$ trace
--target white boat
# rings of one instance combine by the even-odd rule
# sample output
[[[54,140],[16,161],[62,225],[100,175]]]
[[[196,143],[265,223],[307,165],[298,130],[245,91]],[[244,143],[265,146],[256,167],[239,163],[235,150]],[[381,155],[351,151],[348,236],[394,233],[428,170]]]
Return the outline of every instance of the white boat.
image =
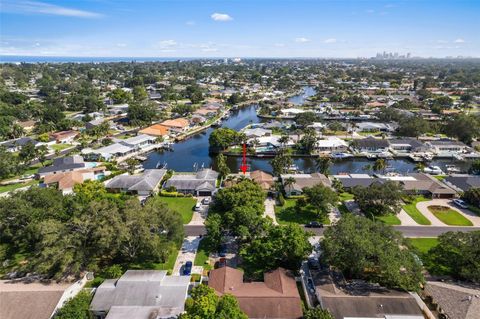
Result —
[[[295,172],[299,171],[299,167],[295,164],[290,165],[287,169],[289,171],[295,171]]]
[[[331,158],[336,159],[340,159],[349,158],[353,157],[353,155],[348,153],[344,153],[340,152],[341,153],[331,153],[330,156]]]
[[[446,165],[446,171],[449,173],[461,173],[461,169],[454,165]]]
[[[429,166],[423,169],[425,170],[422,170],[426,173],[434,175],[443,175],[444,173],[441,169],[440,167],[436,166]]]
[[[426,153],[422,155],[422,158],[427,161],[431,161],[433,159],[433,155],[431,154]]]

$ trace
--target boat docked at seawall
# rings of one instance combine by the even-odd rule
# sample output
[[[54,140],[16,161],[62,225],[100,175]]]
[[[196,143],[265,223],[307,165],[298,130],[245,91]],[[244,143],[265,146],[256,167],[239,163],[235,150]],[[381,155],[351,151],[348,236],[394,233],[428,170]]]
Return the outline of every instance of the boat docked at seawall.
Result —
[[[425,168],[422,170],[426,173],[433,175],[443,175],[444,173],[440,167],[438,166],[429,166]]]
[[[335,159],[344,159],[353,157],[353,155],[349,153],[339,152],[335,153],[331,153],[330,155],[330,158]]]

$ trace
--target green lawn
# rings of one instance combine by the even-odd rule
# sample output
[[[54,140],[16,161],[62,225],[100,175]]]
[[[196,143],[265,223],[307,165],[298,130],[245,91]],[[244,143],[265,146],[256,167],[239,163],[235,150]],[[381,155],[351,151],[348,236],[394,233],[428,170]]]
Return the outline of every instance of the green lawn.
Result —
[[[472,222],[456,211],[447,207],[443,206],[428,206],[428,208],[439,220],[448,225],[455,226],[473,226]]]
[[[330,221],[328,217],[323,220],[319,220],[312,206],[308,205],[300,211],[295,210],[295,206],[297,199],[285,199],[285,206],[275,206],[275,211],[276,219],[278,223],[283,225],[291,223],[305,224],[311,221],[316,221],[320,222],[324,224],[330,224]]]
[[[193,215],[193,211],[196,204],[196,200],[191,197],[160,197],[162,201],[166,203],[169,208],[178,212],[181,214],[184,224],[188,224],[191,220]]]
[[[54,151],[61,151],[68,148],[72,147],[74,145],[68,144],[54,144],[50,146]]]
[[[447,176],[448,175],[436,175],[433,177],[439,180],[439,181],[443,181]]]
[[[421,225],[431,225],[431,221],[426,218],[416,207],[416,204],[423,201],[427,201],[430,200],[422,196],[417,196],[412,201],[407,204],[403,206],[403,208],[408,215],[416,222]]]
[[[354,195],[350,193],[346,192],[343,192],[339,194],[339,200],[343,202],[344,201],[352,200],[354,199]]]
[[[396,215],[387,215],[383,216],[378,216],[374,218],[377,220],[379,220],[388,225],[400,225],[401,223],[401,222]]]
[[[416,248],[420,253],[425,254],[432,248],[438,245],[438,239],[436,238],[407,238],[408,242],[412,244],[412,246]]]
[[[200,242],[195,258],[194,263],[195,266],[203,266],[205,270],[209,270],[213,267],[209,264],[207,264],[208,259],[211,252],[211,247],[208,242],[208,238],[203,238]]]
[[[175,264],[176,259],[178,255],[178,250],[172,250],[167,259],[164,263],[142,263],[130,264],[124,269],[143,269],[162,270],[166,270],[170,273],[171,273]]]
[[[0,186],[0,193],[8,192],[24,187],[33,185],[38,183],[38,181],[34,180],[23,183],[10,184],[8,185]]]

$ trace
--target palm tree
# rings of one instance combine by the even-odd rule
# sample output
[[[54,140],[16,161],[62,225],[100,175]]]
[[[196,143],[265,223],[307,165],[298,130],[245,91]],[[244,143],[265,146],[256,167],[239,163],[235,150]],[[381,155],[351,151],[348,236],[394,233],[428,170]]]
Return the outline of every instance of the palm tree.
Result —
[[[289,177],[283,180],[283,185],[285,191],[288,187],[289,187],[295,184],[296,182],[295,178],[293,177]]]
[[[374,164],[373,166],[373,170],[376,171],[382,171],[384,172],[387,166],[385,159],[377,159]]]
[[[288,135],[283,135],[279,138],[278,142],[281,144],[282,148],[286,146],[286,145],[289,141],[289,139],[290,139]]]
[[[326,176],[330,175],[329,174],[330,167],[332,163],[332,161],[329,157],[323,156],[322,156],[315,159],[315,166],[317,170],[318,171]]]

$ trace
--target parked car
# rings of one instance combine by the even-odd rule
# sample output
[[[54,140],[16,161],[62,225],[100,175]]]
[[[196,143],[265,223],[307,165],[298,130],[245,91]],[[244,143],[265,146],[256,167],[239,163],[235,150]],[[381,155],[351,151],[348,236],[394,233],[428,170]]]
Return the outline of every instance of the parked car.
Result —
[[[317,258],[311,257],[309,258],[308,258],[307,262],[308,266],[310,269],[314,269],[316,270],[320,268],[320,264]]]
[[[309,228],[322,228],[324,227],[323,224],[316,221],[312,221],[308,223],[304,226],[306,227]]]
[[[221,257],[226,257],[227,251],[227,246],[226,244],[222,244],[220,247],[218,255]]]
[[[186,276],[191,275],[192,266],[192,262],[191,261],[187,261],[184,266],[183,271],[183,275]]]
[[[310,278],[308,278],[307,281],[307,286],[310,292],[313,294],[315,293],[315,286],[312,279]]]
[[[459,199],[455,199],[454,198],[453,203],[459,207],[464,209],[468,209],[469,206],[468,205],[465,201]]]
[[[204,205],[209,205],[211,202],[211,198],[209,197],[207,197],[203,199],[202,202]]]
[[[202,207],[202,206],[201,202],[197,202],[195,206],[195,211],[200,211]]]

